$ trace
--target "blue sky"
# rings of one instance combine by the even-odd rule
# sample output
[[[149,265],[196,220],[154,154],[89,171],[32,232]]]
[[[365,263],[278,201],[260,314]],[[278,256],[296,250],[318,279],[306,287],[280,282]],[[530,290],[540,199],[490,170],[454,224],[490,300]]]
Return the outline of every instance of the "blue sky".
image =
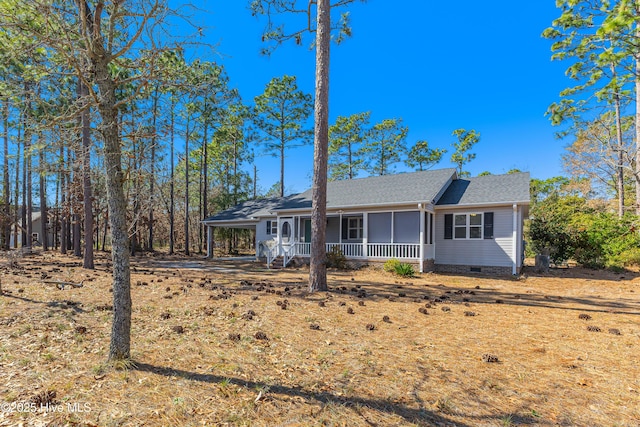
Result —
[[[446,2],[426,0],[399,0],[394,2],[371,0],[350,6],[353,36],[340,46],[332,45],[330,85],[330,118],[370,110],[373,123],[389,118],[401,118],[409,128],[408,145],[425,138],[432,147],[447,148],[449,152],[437,167],[450,167],[451,143],[456,140],[451,134],[456,128],[475,129],[482,137],[473,151],[478,157],[465,168],[474,176],[483,171],[499,174],[515,168],[531,172],[532,177],[543,179],[562,174],[560,158],[568,141],[558,140],[554,134],[557,130],[544,115],[548,105],[557,100],[559,91],[571,84],[564,74],[566,64],[550,61],[550,42],[541,37],[541,33],[560,14],[553,0],[522,2],[507,0]],[[215,53],[208,58],[224,65],[233,86],[238,88],[246,103],[261,93],[271,78],[285,74],[295,75],[302,90],[314,94],[314,53],[305,46],[285,45],[269,57],[260,56],[261,34],[265,21],[251,16],[245,0],[201,0],[195,21],[204,27],[207,42],[215,45]],[[291,149],[287,154],[285,184],[286,191],[300,192],[310,186],[313,148],[309,147]],[[279,179],[279,159],[261,155],[257,159],[259,186],[265,190]],[[396,171],[406,171],[404,164],[397,164]]]

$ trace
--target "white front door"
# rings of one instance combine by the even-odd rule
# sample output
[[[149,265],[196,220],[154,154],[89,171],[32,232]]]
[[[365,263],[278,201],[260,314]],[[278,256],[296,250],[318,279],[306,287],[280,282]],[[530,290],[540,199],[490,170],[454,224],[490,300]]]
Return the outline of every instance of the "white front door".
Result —
[[[279,229],[279,233],[281,245],[286,247],[291,246],[294,242],[294,225],[293,218],[280,218]]]

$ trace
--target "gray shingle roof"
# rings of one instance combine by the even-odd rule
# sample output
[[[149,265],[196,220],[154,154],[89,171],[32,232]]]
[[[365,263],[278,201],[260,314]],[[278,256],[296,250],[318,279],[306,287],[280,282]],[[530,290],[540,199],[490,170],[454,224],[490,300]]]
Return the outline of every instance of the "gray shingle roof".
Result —
[[[528,203],[530,199],[530,178],[529,173],[516,173],[514,174],[481,176],[481,177],[458,179],[451,184],[437,203],[438,206],[447,205],[470,205],[487,204],[510,203]]]
[[[271,214],[269,213],[284,199],[278,198],[269,198],[246,201],[216,214],[205,219],[204,222],[216,221],[225,222],[244,221],[256,219],[262,216],[267,216]]]
[[[434,201],[455,173],[454,168],[436,170],[329,182],[327,186],[327,209],[376,206],[388,206],[408,204],[427,203]],[[461,205],[529,203],[529,172],[503,175],[492,175],[473,178],[454,180],[437,202],[437,206],[450,205]],[[302,193],[281,198],[270,198],[247,201],[205,219],[204,222],[244,223],[257,221],[260,217],[273,216],[275,212],[280,210],[311,209],[312,189]]]
[[[366,206],[407,204],[431,202],[438,194],[455,173],[455,169],[449,168],[444,169],[380,176],[329,182],[327,186],[327,208],[331,209]],[[302,209],[311,209],[312,190],[310,189],[298,195],[291,198],[275,208],[279,210]]]

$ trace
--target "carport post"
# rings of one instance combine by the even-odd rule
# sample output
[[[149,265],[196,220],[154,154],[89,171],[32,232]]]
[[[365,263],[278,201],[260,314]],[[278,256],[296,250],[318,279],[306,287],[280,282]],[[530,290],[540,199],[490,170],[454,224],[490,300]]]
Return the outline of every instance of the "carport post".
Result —
[[[207,257],[208,259],[212,259],[214,254],[213,255],[214,237],[214,227],[209,225],[207,225]]]

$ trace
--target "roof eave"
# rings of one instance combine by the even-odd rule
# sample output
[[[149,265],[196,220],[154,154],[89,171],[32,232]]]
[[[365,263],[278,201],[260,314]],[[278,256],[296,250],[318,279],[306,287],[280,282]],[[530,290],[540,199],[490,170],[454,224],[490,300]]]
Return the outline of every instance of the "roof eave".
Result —
[[[335,206],[327,207],[327,211],[332,211],[343,210],[350,209],[348,210],[361,209],[373,208],[388,207],[393,207],[413,205],[422,204],[427,205],[431,204],[431,201],[424,200],[420,201],[407,201],[392,203],[383,203],[360,205],[353,205]],[[311,212],[311,208],[297,208],[295,209],[280,209],[272,211],[276,212],[280,215],[284,213]]]
[[[511,206],[515,204],[518,205],[530,205],[530,200],[525,201],[506,201],[487,203],[475,203],[453,204],[449,204],[435,205],[434,208],[437,209],[451,208],[462,207],[486,207],[507,206]]]

